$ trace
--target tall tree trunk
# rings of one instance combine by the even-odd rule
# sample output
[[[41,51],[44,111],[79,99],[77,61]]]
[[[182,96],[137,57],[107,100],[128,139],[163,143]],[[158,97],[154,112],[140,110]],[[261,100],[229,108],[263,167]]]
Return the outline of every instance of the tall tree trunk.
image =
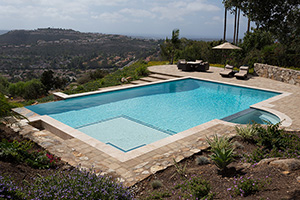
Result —
[[[248,22],[247,31],[247,35],[250,31],[250,21],[251,23],[249,16],[248,18]]]
[[[225,6],[225,10],[224,23],[224,33],[223,40],[225,43],[226,39],[226,35],[227,21],[227,9]]]
[[[235,12],[234,25],[234,30],[233,43],[235,43],[236,37],[236,32],[237,18],[237,8],[236,6]]]
[[[237,24],[236,37],[236,44],[238,44],[239,34],[239,30],[240,16],[240,7],[238,10],[238,15]]]

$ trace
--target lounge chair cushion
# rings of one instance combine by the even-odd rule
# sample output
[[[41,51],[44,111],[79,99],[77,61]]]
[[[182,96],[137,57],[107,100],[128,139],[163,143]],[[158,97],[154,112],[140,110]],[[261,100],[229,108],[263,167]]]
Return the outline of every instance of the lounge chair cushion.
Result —
[[[227,65],[226,64],[224,71],[223,69],[220,73],[221,76],[229,76],[233,74],[233,66]]]
[[[247,78],[248,74],[249,67],[245,66],[241,66],[239,72],[234,75],[235,77],[240,78]]]

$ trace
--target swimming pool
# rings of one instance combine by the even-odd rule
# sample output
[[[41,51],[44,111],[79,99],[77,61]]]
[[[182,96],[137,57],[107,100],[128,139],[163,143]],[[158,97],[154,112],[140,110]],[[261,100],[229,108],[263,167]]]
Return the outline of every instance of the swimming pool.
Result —
[[[39,115],[48,115],[57,120],[107,144],[126,152],[151,143],[161,139],[215,119],[221,119],[247,109],[252,105],[280,94],[279,93],[236,86],[189,78],[179,80],[114,91],[92,95],[73,98],[66,100],[31,106],[26,107]]]

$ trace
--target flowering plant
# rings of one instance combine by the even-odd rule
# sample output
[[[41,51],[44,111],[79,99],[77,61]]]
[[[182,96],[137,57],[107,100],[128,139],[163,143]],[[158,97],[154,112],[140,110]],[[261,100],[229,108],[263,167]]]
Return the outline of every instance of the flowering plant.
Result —
[[[267,178],[263,181],[259,179],[255,179],[252,177],[244,177],[242,176],[238,178],[235,177],[233,182],[234,184],[233,186],[227,189],[231,196],[244,196],[244,197],[255,193],[265,188],[267,184],[270,184],[270,179],[267,175],[266,177]]]

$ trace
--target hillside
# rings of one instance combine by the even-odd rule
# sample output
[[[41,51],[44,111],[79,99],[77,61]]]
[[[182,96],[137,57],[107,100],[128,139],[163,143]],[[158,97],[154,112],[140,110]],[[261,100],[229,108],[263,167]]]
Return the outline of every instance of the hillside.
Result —
[[[116,35],[96,33],[84,33],[68,29],[60,29],[44,28],[46,29],[28,30],[17,30],[8,32],[0,36],[0,73],[9,79],[15,81],[34,78],[39,76],[45,69],[50,69],[55,70],[63,76],[69,73],[73,76],[79,75],[89,70],[101,68],[106,69],[121,68],[125,66],[129,63],[138,59],[144,59],[148,57],[158,56],[160,40],[137,39],[121,35]]]
[[[73,30],[57,29],[38,29],[36,30],[18,30],[10,31],[0,36],[0,45],[16,45],[27,44],[27,45],[36,43],[40,40],[47,41],[53,41],[66,39],[73,40],[77,40],[79,39],[85,35]]]

